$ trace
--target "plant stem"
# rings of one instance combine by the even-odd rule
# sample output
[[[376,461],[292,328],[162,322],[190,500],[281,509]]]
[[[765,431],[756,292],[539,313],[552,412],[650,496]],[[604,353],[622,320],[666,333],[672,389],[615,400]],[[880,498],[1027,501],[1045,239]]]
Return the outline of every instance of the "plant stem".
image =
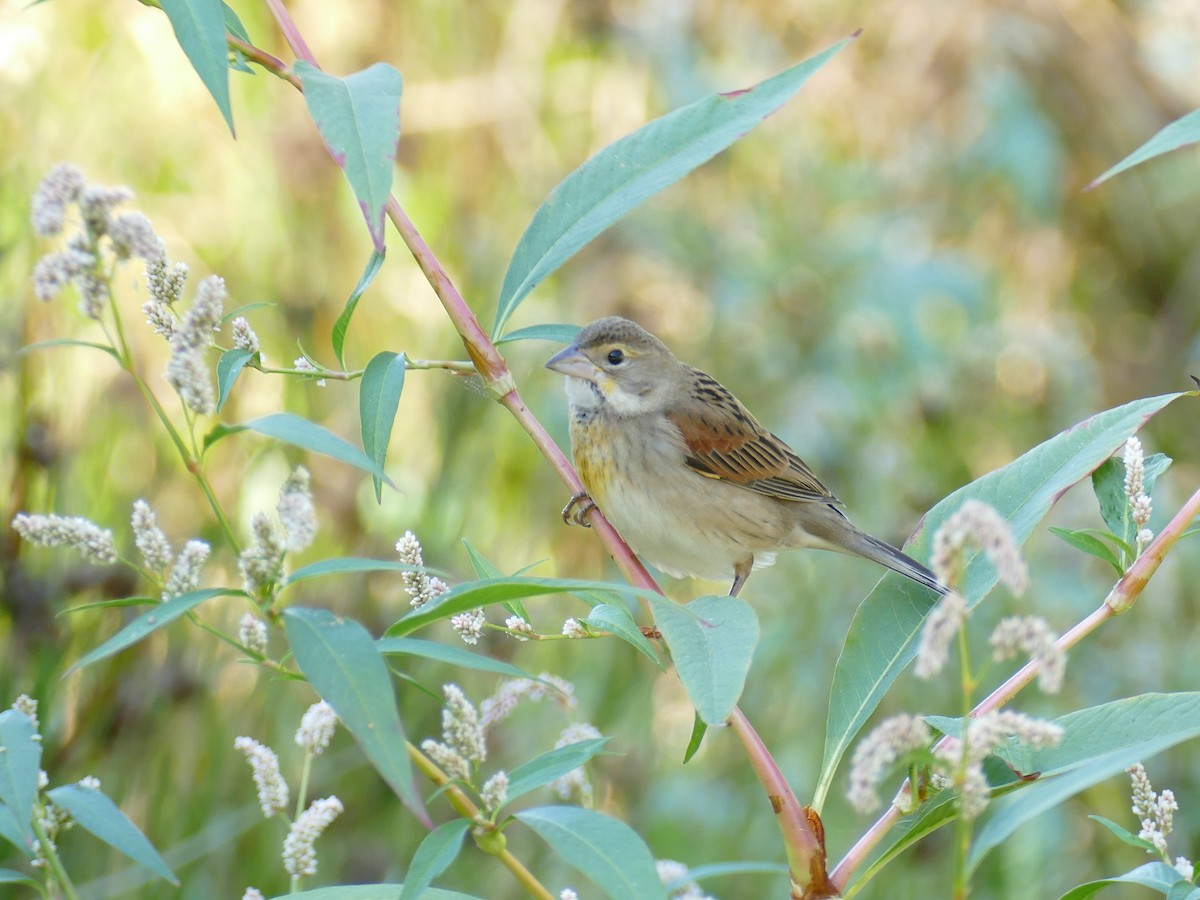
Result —
[[[235,554],[240,553],[240,543],[211,486],[201,467],[197,454],[187,446],[156,397],[137,370],[127,339],[117,304],[113,301],[110,305],[117,336],[116,349],[120,358],[122,367],[130,376],[160,422],[184,463],[186,469],[196,480]],[[109,295],[113,296],[109,279]]]
[[[773,810],[783,838],[789,865],[793,897],[832,897],[837,895],[825,872],[825,850],[821,838],[817,835],[778,766],[759,736],[740,709],[735,708],[728,722],[742,743],[749,761],[761,783]],[[804,891],[797,894],[797,887]]]
[[[407,747],[410,758],[419,770],[434,784],[444,788],[443,793],[451,805],[461,817],[478,823],[484,821],[479,809],[459,787],[450,783],[449,777],[431,760],[414,745],[408,742]],[[530,895],[538,900],[556,900],[551,893],[524,865],[519,859],[506,849],[496,856],[514,876]]]
[[[297,820],[305,810],[308,786],[311,770],[313,755],[307,751],[304,756],[304,760],[302,768],[300,784],[298,789],[295,816]]]
[[[1099,607],[1061,636],[1054,644],[1065,652],[1073,647],[1107,620],[1129,609],[1140,595],[1165,556],[1200,512],[1200,490],[1197,490],[1156,537],[1116,584]],[[855,844],[835,867],[830,877],[833,884],[843,891],[856,868],[863,863],[887,832],[904,814],[893,804]],[[1032,660],[1023,666],[970,711],[971,717],[1002,708],[1037,676],[1041,666]],[[933,749],[944,747],[948,739],[944,738]]]
[[[966,622],[959,627],[956,639],[960,664],[962,732],[957,772],[957,777],[960,786],[959,811],[955,824],[954,859],[954,898],[965,898],[968,892],[967,873],[967,861],[971,837],[971,821],[961,813],[962,808],[961,785],[965,784],[967,771],[970,764],[970,748],[967,731],[975,683],[975,679],[971,669]],[[915,784],[909,779],[910,790],[915,789]]]
[[[54,881],[58,883],[66,900],[79,900],[79,896],[73,883],[64,867],[55,847],[41,823],[40,815],[35,812],[32,821],[33,830],[38,840],[41,855],[47,862]]]
[[[582,492],[584,488],[574,468],[521,398],[505,361],[435,255],[426,243],[394,196],[389,196],[384,209],[436,294],[462,341],[472,364],[483,380],[488,393],[509,411],[551,464],[573,494]],[[662,592],[640,561],[598,510],[593,506],[588,513],[589,522],[622,573],[635,586]],[[819,859],[824,880],[824,852],[814,855],[812,847],[820,847],[820,843],[791,790],[769,794],[774,802],[783,803],[790,826],[784,833],[788,854],[802,860]],[[316,67],[317,62],[280,0],[265,0],[295,54]],[[241,43],[230,43],[259,63],[285,77],[300,90],[300,80],[284,74],[281,61],[266,54],[251,55]],[[769,760],[776,774],[780,770],[757,735],[752,766]],[[642,598],[643,613],[652,621],[648,602]],[[735,709],[733,719],[745,721],[740,711]],[[813,881],[805,880],[800,883],[808,888],[814,885]],[[786,788],[786,781],[779,773],[778,781]],[[513,857],[512,862],[517,866],[522,865]]]

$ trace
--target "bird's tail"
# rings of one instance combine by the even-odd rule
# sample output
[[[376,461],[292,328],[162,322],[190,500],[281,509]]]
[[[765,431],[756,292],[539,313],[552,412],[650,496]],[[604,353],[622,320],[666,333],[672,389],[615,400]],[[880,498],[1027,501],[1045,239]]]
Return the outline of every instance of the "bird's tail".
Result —
[[[858,534],[861,538],[851,549],[855,552],[884,566],[940,594],[948,594],[948,588],[939,582],[933,572],[896,548],[859,530]]]
[[[837,507],[830,503],[803,505],[797,510],[803,513],[796,524],[804,537],[796,546],[815,546],[860,556],[878,563],[939,594],[947,594],[949,590],[931,571],[898,549],[864,532],[851,523]]]

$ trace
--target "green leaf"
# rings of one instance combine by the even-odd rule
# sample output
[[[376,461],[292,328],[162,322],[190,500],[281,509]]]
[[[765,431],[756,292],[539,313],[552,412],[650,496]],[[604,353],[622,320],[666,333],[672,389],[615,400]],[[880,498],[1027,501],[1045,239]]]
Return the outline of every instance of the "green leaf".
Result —
[[[368,457],[381,469],[385,467],[387,451],[404,383],[406,363],[405,355],[384,350],[372,358],[366,367],[361,382],[359,399],[362,442]],[[381,481],[377,476],[373,479],[377,502],[381,502]]]
[[[699,749],[708,727],[697,712],[694,717],[694,723],[692,732],[685,753],[683,760],[683,764],[687,764],[694,756]]]
[[[233,122],[228,80],[228,52],[226,38],[225,14],[221,0],[159,0],[170,22],[180,46],[222,113],[232,134],[236,135]]]
[[[1084,190],[1090,190],[1112,177],[1147,160],[1177,149],[1200,142],[1200,108],[1187,114],[1167,125],[1140,147],[1090,183]]]
[[[580,621],[598,630],[606,631],[630,644],[654,663],[662,671],[666,671],[664,666],[650,641],[644,635],[625,606],[616,604],[600,604],[593,607],[587,617],[581,618]]]
[[[558,343],[572,343],[582,326],[570,324],[541,324],[514,330],[499,338],[494,342],[497,346],[508,343],[526,340],[543,340]]]
[[[253,43],[246,29],[235,11],[227,3],[222,2],[225,27],[229,33],[247,43]]]
[[[217,412],[221,411],[232,388],[242,370],[258,354],[242,348],[234,348],[222,353],[217,365],[218,391]]]
[[[68,669],[64,678],[85,667],[115,654],[140,641],[152,633],[169,624],[204,602],[218,596],[244,596],[244,592],[229,588],[212,588],[181,594],[155,606],[132,621],[114,635],[88,653]]]
[[[1092,814],[1087,817],[1101,824],[1120,840],[1127,844],[1152,853],[1157,853],[1155,846],[1150,842],[1134,834],[1119,824],[1102,816]]]
[[[724,725],[741,695],[759,636],[759,623],[751,606],[744,601],[729,596],[703,596],[683,606],[656,595],[650,598],[656,625],[666,640],[679,675],[700,717],[710,726]]]
[[[421,572],[448,577],[444,571],[427,567],[415,566],[400,562],[354,557],[340,557],[320,561],[304,566],[289,575],[283,583],[287,586],[310,579],[332,575],[357,574],[369,572]]]
[[[335,322],[331,335],[333,349],[339,366],[344,369],[344,343],[350,320],[362,295],[373,281],[381,267],[385,257],[385,251],[374,249],[356,286],[346,302],[342,311]]]
[[[487,579],[457,585],[453,589],[405,616],[387,629],[386,636],[395,637],[406,635],[428,624],[475,608],[517,599],[554,594],[596,590],[625,595],[635,591],[626,585],[564,579],[546,579],[527,577],[510,576],[505,578]]]
[[[33,837],[27,839],[10,808],[0,801],[0,837],[7,841],[23,853],[28,859],[33,859],[35,855],[33,848]]]
[[[347,885],[319,888],[307,891],[279,895],[278,900],[398,900],[403,884],[372,884],[370,885]],[[482,900],[476,896],[437,888],[426,888],[421,895],[421,900]]]
[[[362,210],[376,250],[384,251],[384,207],[390,193],[397,146],[400,136],[399,108],[402,90],[402,77],[394,67],[380,62],[344,78],[332,76],[302,61],[297,61],[292,67],[301,80],[308,110],[337,165],[343,169]]]
[[[504,572],[487,559],[464,538],[463,543],[468,553],[469,558],[478,578],[483,579],[500,578],[504,577]],[[520,599],[502,602],[503,607],[513,615],[519,616],[527,622],[532,621]]]
[[[382,654],[398,654],[418,656],[446,663],[459,668],[467,668],[495,673],[517,678],[534,678],[530,673],[512,664],[494,659],[469,651],[462,647],[447,645],[435,642],[410,638],[392,638],[386,637],[375,641],[378,652]]]
[[[365,628],[353,620],[336,616],[327,610],[293,607],[283,612],[287,636],[298,665],[323,699],[331,705],[342,722],[355,738],[372,764],[397,795],[423,822],[429,823],[420,796],[416,789],[405,745],[405,734],[398,714],[392,681],[372,638]]]
[[[32,817],[42,750],[34,722],[27,714],[14,709],[7,709],[0,713],[0,795],[0,799],[10,812],[22,838],[21,849],[31,850],[34,838]]]
[[[114,348],[110,345],[68,338],[58,338],[35,342],[23,346],[16,352],[23,354],[37,350],[63,346],[76,346],[99,350],[107,354],[119,363],[121,362],[120,356]]]
[[[603,737],[575,742],[543,753],[508,772],[507,802],[510,802],[559,778],[578,768],[603,751],[610,738]]]
[[[99,790],[76,784],[69,784],[50,790],[47,795],[55,804],[68,812],[77,824],[107,844],[172,884],[179,885],[178,880],[170,868],[143,834],[106,795]]]
[[[1200,692],[1168,694],[1145,694],[1070,713],[1055,720],[1065,729],[1063,740],[1058,746],[1035,751],[1012,742],[996,753],[1019,772],[1041,772],[1037,780],[991,803],[987,819],[976,832],[967,865],[972,871],[983,857],[1033,817],[1057,805],[1081,791],[1183,741],[1200,736]]]
[[[513,253],[499,296],[493,337],[500,335],[517,305],[543,280],[589,242],[640,203],[674,183],[730,145],[789,100],[816,70],[849,42],[849,38],[749,89],[713,94],[652,121],[631,134],[607,146],[565,178],[539,207]]]
[[[875,877],[877,873],[903,852],[929,835],[957,818],[957,792],[946,790],[938,793],[912,813],[901,818],[888,836],[890,841],[873,855],[869,863],[853,878],[852,885],[865,884]]]
[[[1173,886],[1183,880],[1181,875],[1172,867],[1160,862],[1151,862],[1122,875],[1090,882],[1078,886],[1062,895],[1061,900],[1084,900],[1093,896],[1107,886],[1114,884],[1133,884],[1154,889],[1166,896]]]
[[[1124,573],[1124,569],[1113,548],[1097,537],[1085,531],[1079,530],[1073,530],[1051,526],[1049,531],[1077,549],[1106,561],[1114,568],[1118,577]]]
[[[391,487],[395,487],[382,468],[360,450],[332,432],[301,417],[286,413],[274,413],[236,425],[217,425],[204,439],[205,452],[221,438],[246,430],[269,436],[309,451],[323,454],[355,467],[381,479]]]
[[[1136,541],[1136,526],[1129,511],[1128,500],[1124,490],[1125,468],[1123,460],[1114,456],[1105,461],[1092,475],[1093,486],[1100,508],[1101,516],[1115,537],[1127,546],[1132,546]],[[1170,465],[1172,460],[1159,452],[1144,459],[1144,493],[1151,497],[1157,479]]]
[[[931,540],[938,527],[968,499],[979,499],[992,505],[1008,521],[1019,544],[1024,542],[1066,489],[1086,477],[1159,410],[1184,394],[1176,393],[1136,401],[1100,413],[1042,443],[1013,462],[954,492],[930,511],[907,546],[908,554],[919,560],[927,557]],[[841,758],[885,693],[915,655],[917,635],[937,596],[907,579],[888,572],[856,611],[833,677],[822,768],[812,804],[820,812]],[[960,589],[973,606],[997,583],[995,570],[983,555],[976,555],[969,563]]]
[[[456,819],[440,826],[424,837],[413,856],[399,900],[417,900],[425,895],[426,888],[454,862],[461,850],[464,836],[473,824],[468,819]]]
[[[0,884],[21,884],[31,887],[40,892],[42,887],[39,882],[31,877],[18,871],[4,868],[0,868]]]
[[[576,807],[550,806],[523,810],[514,817],[532,829],[564,860],[590,879],[613,900],[666,900],[666,893],[658,877],[653,858],[642,839],[624,823],[596,812]]]
[[[152,597],[129,597],[81,604],[61,610],[57,613],[56,617],[66,616],[81,612],[112,608],[121,608],[133,606],[158,606],[162,602],[160,598]]]

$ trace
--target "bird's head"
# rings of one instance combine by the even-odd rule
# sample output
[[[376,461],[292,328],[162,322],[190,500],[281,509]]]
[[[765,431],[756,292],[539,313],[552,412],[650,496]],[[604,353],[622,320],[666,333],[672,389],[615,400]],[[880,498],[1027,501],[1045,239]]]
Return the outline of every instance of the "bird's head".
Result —
[[[579,332],[574,343],[558,353],[545,366],[566,376],[568,397],[573,405],[587,408],[603,406],[617,415],[638,415],[663,409],[677,380],[683,376],[683,367],[663,343],[636,323],[620,317],[607,317],[592,322]]]

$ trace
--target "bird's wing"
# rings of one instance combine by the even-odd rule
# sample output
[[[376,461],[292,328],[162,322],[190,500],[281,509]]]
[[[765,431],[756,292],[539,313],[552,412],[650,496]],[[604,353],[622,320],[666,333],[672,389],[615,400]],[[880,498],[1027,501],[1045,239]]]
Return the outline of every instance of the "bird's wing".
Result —
[[[840,503],[785,442],[765,430],[729,391],[705,373],[694,370],[693,388],[686,405],[668,412],[668,417],[679,430],[687,449],[686,465],[703,475],[727,481],[766,495],[788,500]]]

